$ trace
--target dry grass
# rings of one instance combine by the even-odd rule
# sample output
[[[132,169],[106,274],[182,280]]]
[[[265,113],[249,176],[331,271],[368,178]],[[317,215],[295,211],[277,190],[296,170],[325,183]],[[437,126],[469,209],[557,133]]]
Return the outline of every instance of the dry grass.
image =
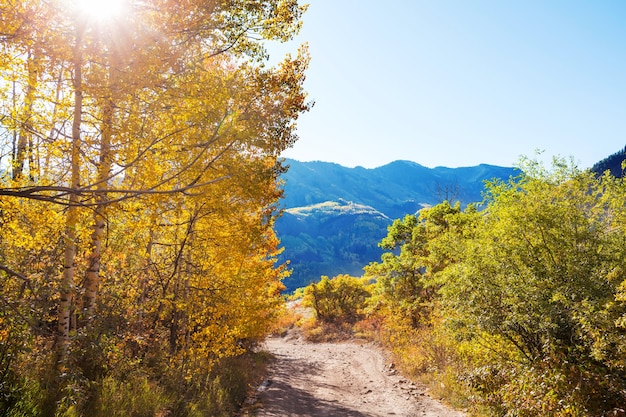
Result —
[[[352,325],[345,323],[340,323],[338,324],[321,322],[314,319],[307,319],[302,322],[301,328],[303,336],[306,340],[315,343],[337,342],[354,339],[355,335]]]

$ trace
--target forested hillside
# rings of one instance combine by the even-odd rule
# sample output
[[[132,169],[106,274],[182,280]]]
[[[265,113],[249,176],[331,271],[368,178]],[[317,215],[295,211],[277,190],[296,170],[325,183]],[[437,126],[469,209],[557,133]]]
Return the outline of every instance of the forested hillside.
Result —
[[[624,169],[622,168],[622,164],[626,158],[626,147],[621,150],[594,164],[591,170],[599,175],[603,174],[607,169],[614,177],[623,177]]]
[[[289,170],[280,177],[284,182],[285,198],[280,202],[286,209],[284,213],[276,222],[276,230],[284,248],[280,258],[289,261],[292,274],[284,280],[287,290],[291,291],[320,279],[322,275],[332,276],[343,272],[360,277],[367,263],[379,261],[383,251],[378,245],[393,220],[446,200],[460,201],[464,204],[481,201],[484,188],[484,181],[496,178],[505,180],[520,173],[517,169],[487,165],[459,168],[428,168],[410,161],[396,161],[376,169],[348,168],[328,162],[302,162],[288,159]]]
[[[288,261],[292,274],[284,279],[286,290],[290,292],[320,279],[322,275],[332,276],[342,272],[358,276],[363,273],[363,267],[369,263],[380,259],[383,251],[377,246],[392,220],[383,214],[370,207],[349,202],[341,201],[315,204],[310,206],[289,209],[276,221],[276,230],[284,250],[279,259]]]
[[[218,2],[212,1],[175,2],[162,0],[123,2],[37,1],[1,2],[0,20],[0,416],[172,416],[229,415],[242,400],[252,375],[251,351],[265,337],[281,309],[283,266],[277,262],[278,244],[273,228],[279,195],[278,178],[283,169],[277,157],[295,142],[295,121],[308,107],[302,85],[308,61],[306,48],[275,67],[265,65],[264,40],[288,41],[298,32],[304,7],[293,1]]]

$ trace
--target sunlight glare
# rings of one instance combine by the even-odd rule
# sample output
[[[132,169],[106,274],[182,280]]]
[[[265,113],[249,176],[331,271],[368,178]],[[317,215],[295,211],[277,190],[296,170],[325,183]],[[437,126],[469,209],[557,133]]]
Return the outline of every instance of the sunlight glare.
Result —
[[[128,0],[74,0],[79,11],[83,14],[92,18],[90,19],[104,21],[119,17],[124,13]]]

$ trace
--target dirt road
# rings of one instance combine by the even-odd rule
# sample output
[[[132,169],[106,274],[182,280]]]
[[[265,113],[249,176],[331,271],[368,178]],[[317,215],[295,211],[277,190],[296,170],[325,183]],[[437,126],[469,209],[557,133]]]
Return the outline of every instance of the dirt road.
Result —
[[[276,355],[277,360],[272,367],[270,375],[258,390],[256,409],[251,415],[259,417],[288,417],[293,416],[316,417],[330,417],[334,416],[359,417],[396,416],[405,417],[423,416],[430,417],[462,417],[463,413],[451,410],[429,397],[423,388],[417,386],[400,376],[385,360],[383,355],[373,344],[352,342],[313,344],[305,342],[296,333],[283,337],[271,338],[266,343],[267,350]]]

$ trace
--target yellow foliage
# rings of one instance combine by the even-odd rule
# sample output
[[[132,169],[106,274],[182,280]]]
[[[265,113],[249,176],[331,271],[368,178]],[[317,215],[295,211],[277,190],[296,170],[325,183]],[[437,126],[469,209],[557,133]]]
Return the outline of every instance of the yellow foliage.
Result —
[[[6,378],[14,378],[24,385],[46,373],[46,398],[40,401],[38,413],[80,415],[93,406],[95,387],[102,383],[102,395],[114,395],[118,378],[130,372],[137,376],[133,389],[149,403],[149,386],[180,392],[183,402],[209,388],[213,370],[230,358],[252,350],[280,317],[285,267],[277,262],[279,243],[272,229],[281,192],[277,177],[284,169],[278,156],[295,142],[295,119],[309,107],[302,86],[308,59],[306,48],[274,68],[265,67],[262,39],[288,39],[298,32],[304,7],[292,2],[264,0],[252,7],[239,2],[135,2],[122,19],[100,24],[81,18],[67,1],[1,2],[0,7],[0,33],[4,34],[0,57],[0,147],[11,152],[0,161],[0,282],[0,340],[10,342],[12,355],[1,359]],[[38,363],[31,369],[24,369],[27,356]],[[120,407],[129,399],[111,400]],[[0,380],[0,387],[10,386],[12,381]],[[175,401],[165,395],[154,400]],[[18,395],[1,391],[0,397]]]

